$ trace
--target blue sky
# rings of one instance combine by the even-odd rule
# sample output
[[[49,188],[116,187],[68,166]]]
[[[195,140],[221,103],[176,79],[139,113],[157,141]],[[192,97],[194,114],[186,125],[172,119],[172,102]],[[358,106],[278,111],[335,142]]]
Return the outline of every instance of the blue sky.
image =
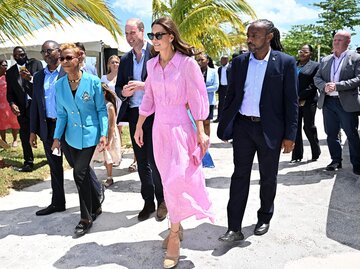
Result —
[[[318,9],[310,4],[320,2],[320,0],[248,0],[254,10],[259,18],[265,18],[271,20],[280,30],[282,32],[289,30],[292,25],[301,24],[314,23],[318,18]],[[128,18],[137,17],[143,19],[145,26],[145,32],[149,32],[152,19],[151,16],[151,8],[152,0],[142,0],[138,1],[134,0],[111,0],[109,2],[112,9],[120,21],[122,31],[123,31],[125,23]],[[353,49],[358,46],[360,46],[360,35],[353,36],[351,45]],[[360,28],[356,28],[357,32],[360,32]]]

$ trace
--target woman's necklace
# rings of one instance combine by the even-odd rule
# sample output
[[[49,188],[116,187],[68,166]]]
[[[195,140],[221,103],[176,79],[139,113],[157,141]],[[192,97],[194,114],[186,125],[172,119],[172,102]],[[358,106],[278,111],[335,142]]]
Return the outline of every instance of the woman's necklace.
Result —
[[[81,80],[82,76],[82,74],[80,71],[79,77],[75,79],[69,79],[68,77],[68,82],[71,83],[77,83]]]
[[[78,78],[73,80],[68,79],[69,83],[76,83],[80,81],[81,79],[81,77]]]

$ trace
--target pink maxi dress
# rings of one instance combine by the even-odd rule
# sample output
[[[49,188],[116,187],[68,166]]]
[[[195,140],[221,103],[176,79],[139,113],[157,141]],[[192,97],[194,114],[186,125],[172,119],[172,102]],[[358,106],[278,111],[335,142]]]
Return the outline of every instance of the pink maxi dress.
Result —
[[[188,103],[192,114],[195,120],[204,120],[208,115],[209,106],[206,88],[200,68],[195,60],[177,52],[163,70],[160,64],[158,56],[148,61],[147,66],[148,77],[145,83],[145,94],[139,110],[140,115],[148,116],[155,112],[155,117],[153,127],[153,148],[155,161],[161,176],[166,204],[169,214],[169,218],[172,223],[177,223],[194,215],[197,219],[208,218],[213,222],[214,216],[205,183],[205,179],[201,164],[195,164],[192,154],[197,149],[197,136],[186,110],[186,104]]]

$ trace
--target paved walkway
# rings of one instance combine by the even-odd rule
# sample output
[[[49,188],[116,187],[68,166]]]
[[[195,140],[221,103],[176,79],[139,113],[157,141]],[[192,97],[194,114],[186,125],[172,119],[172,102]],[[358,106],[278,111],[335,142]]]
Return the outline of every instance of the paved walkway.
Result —
[[[185,230],[178,269],[199,268],[203,269],[214,268],[284,268],[289,269],[302,268],[360,268],[360,177],[354,175],[350,166],[347,145],[345,146],[343,168],[336,173],[324,171],[324,167],[329,163],[329,156],[322,127],[321,111],[317,116],[322,152],[320,160],[316,162],[307,162],[311,157],[309,145],[305,143],[305,160],[295,165],[289,164],[290,154],[281,156],[274,216],[268,233],[262,237],[253,236],[253,231],[256,220],[256,212],[259,206],[259,180],[258,165],[254,164],[249,198],[243,225],[245,240],[237,244],[227,244],[217,241],[218,236],[226,231],[227,220],[226,215],[230,178],[233,170],[231,144],[222,142],[215,137],[216,124],[212,124],[212,145],[210,150],[216,165],[216,169],[206,169],[206,182],[217,216],[216,224],[212,224],[207,221],[186,220],[183,224]],[[0,268],[115,268],[146,269],[161,268],[164,253],[161,247],[162,239],[166,236],[168,224],[166,220],[159,223],[153,217],[143,222],[137,222],[137,214],[143,205],[140,193],[140,183],[137,173],[128,173],[127,168],[131,162],[132,154],[126,154],[121,166],[114,169],[115,184],[106,191],[106,198],[102,208],[104,212],[94,224],[89,234],[77,239],[73,238],[73,230],[79,219],[78,195],[70,171],[66,172],[66,187],[67,211],[41,217],[34,216],[37,210],[48,205],[51,195],[50,183],[48,180],[19,192],[13,191],[7,196],[0,199]],[[105,168],[100,166],[95,171],[104,178]]]

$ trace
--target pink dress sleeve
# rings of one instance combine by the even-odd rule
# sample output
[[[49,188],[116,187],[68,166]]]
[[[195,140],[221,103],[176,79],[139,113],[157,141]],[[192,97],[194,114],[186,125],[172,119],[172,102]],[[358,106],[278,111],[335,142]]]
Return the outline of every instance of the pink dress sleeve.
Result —
[[[205,82],[199,66],[195,60],[187,56],[186,63],[186,68],[184,68],[187,74],[185,75],[186,81],[186,89],[187,101],[189,105],[192,115],[195,120],[204,120],[208,117],[209,111],[209,104],[207,92]]]
[[[145,92],[140,106],[139,109],[139,114],[147,117],[155,112],[155,109],[154,98],[151,83],[153,70],[151,69],[153,65],[152,64],[150,65],[151,60],[147,62],[147,70],[148,74],[147,78],[145,82],[145,89],[144,87]]]

